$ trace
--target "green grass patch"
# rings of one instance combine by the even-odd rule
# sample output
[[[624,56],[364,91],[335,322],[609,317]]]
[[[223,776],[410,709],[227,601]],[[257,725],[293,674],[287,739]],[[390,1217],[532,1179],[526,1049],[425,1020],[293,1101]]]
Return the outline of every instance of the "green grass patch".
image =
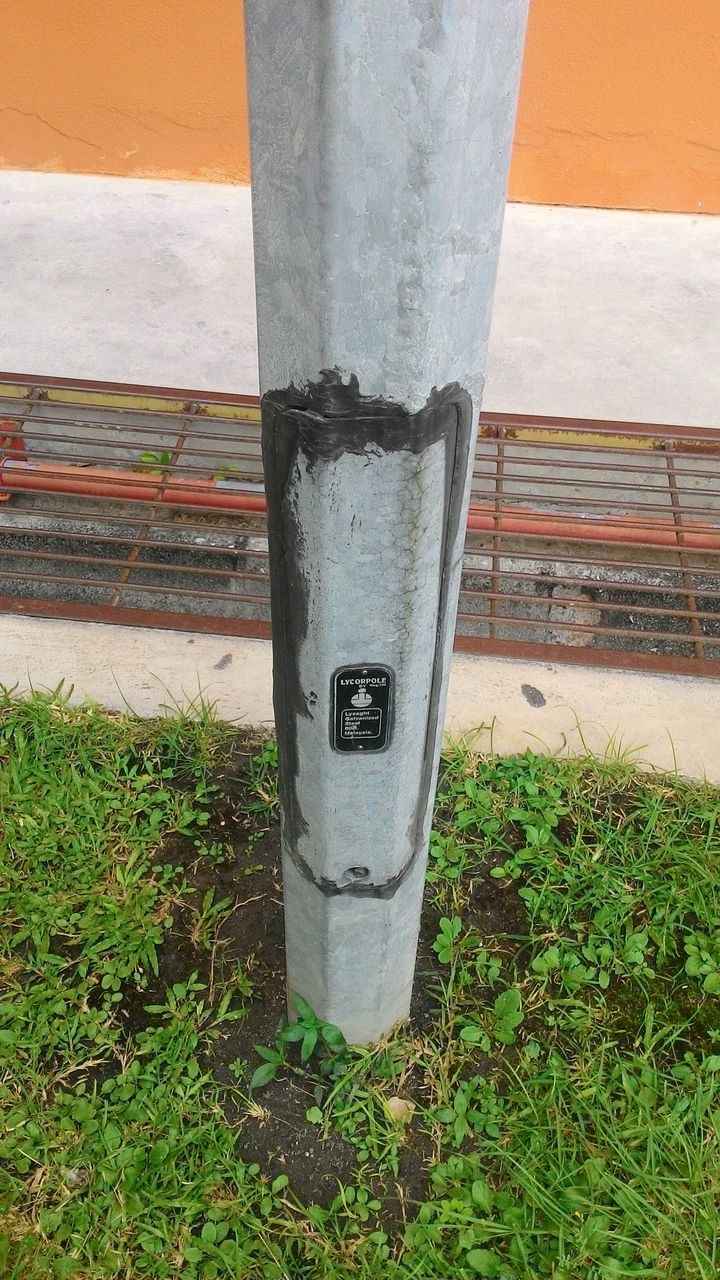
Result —
[[[636,769],[627,762],[524,757],[484,759],[457,745],[445,757],[431,848],[415,1008],[409,1025],[373,1050],[356,1050],[302,1002],[292,1028],[282,1018],[275,749],[272,743],[242,739],[203,709],[152,723],[68,705],[59,694],[22,699],[0,697],[0,1273],[4,1280],[215,1280],[467,1280],[479,1276],[499,1280],[715,1280],[720,1272],[720,791]]]

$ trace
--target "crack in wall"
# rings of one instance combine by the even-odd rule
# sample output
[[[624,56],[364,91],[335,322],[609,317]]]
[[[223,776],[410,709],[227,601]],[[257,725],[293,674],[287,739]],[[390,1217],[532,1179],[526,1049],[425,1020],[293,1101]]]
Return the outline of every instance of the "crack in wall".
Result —
[[[79,135],[66,132],[43,117],[37,111],[28,111],[12,105],[2,105],[0,109],[0,113],[14,113],[28,119],[36,120],[50,130],[66,140],[77,141],[88,147],[101,153],[105,154],[105,148]]]
[[[147,115],[163,121],[179,129],[200,133],[217,133],[225,126],[221,124],[215,125],[192,125],[186,122],[177,120],[153,109],[148,111]],[[167,136],[167,131],[153,127],[143,115],[115,106],[108,106],[102,105],[99,109],[111,114],[130,120],[148,131],[160,136]]]
[[[720,153],[720,146],[667,131],[644,132],[583,129],[574,129],[551,124],[544,127],[535,127],[527,132],[536,136],[516,136],[514,146],[520,148],[541,148],[547,145],[552,137],[557,136],[580,140],[594,140],[608,143],[645,142],[650,147],[657,146],[660,141],[695,147],[716,154]]]

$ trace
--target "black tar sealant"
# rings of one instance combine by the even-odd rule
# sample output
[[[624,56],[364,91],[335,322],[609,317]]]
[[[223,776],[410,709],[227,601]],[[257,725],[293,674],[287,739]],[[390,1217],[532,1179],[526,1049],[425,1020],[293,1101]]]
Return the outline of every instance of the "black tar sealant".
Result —
[[[391,899],[403,883],[423,850],[423,829],[433,777],[442,680],[443,623],[449,604],[451,558],[464,514],[466,469],[472,430],[472,403],[469,394],[456,383],[431,392],[425,406],[414,414],[395,402],[361,395],[356,376],[346,382],[336,370],[322,371],[317,382],[267,393],[262,400],[262,446],[267,501],[273,646],[274,705],[279,757],[282,838],[283,846],[303,876],[325,895]],[[302,689],[298,657],[308,629],[308,588],[303,569],[304,531],[289,495],[290,483],[300,455],[308,468],[331,466],[345,453],[374,455],[402,451],[420,453],[441,440],[445,440],[444,541],[433,681],[425,737],[424,763],[409,838],[411,857],[395,876],[379,884],[363,881],[338,882],[316,874],[298,851],[299,838],[309,831],[298,793],[298,718],[312,718],[316,693]]]

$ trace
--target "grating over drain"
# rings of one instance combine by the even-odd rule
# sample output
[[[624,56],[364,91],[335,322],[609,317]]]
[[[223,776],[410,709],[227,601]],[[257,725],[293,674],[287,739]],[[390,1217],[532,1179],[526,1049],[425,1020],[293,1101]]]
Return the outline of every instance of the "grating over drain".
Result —
[[[251,636],[269,637],[269,589],[258,402],[248,397],[0,375],[0,607],[2,611]],[[720,676],[720,434],[710,430],[486,414],[480,420],[456,642],[466,652]]]

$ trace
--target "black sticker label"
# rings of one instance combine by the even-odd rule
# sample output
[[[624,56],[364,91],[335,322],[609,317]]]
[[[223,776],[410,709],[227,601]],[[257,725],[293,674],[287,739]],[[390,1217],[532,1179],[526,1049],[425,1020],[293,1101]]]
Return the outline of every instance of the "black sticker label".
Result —
[[[390,669],[382,666],[344,667],[334,674],[332,688],[332,744],[334,749],[341,752],[375,752],[384,750],[389,741],[391,728],[394,676]]]

